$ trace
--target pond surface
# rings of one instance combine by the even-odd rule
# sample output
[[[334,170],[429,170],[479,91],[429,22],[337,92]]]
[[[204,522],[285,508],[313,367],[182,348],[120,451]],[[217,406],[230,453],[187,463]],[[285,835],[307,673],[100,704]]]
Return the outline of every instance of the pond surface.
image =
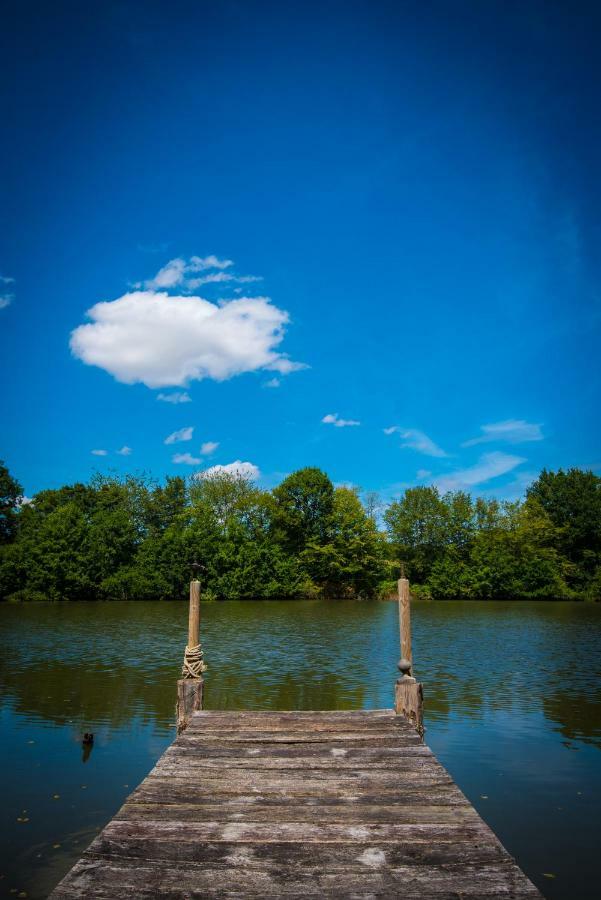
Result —
[[[599,897],[598,855],[601,830],[601,605],[561,603],[446,603],[413,604],[413,643],[416,674],[425,684],[427,742],[471,801],[546,897],[570,900]],[[172,741],[176,681],[187,634],[187,603],[119,603],[0,605],[0,715],[1,719],[0,896],[45,897]],[[397,604],[311,601],[204,604],[201,639],[209,669],[206,676],[206,708],[347,709],[391,707],[398,654]],[[92,730],[96,739],[89,755],[82,750],[81,735]]]

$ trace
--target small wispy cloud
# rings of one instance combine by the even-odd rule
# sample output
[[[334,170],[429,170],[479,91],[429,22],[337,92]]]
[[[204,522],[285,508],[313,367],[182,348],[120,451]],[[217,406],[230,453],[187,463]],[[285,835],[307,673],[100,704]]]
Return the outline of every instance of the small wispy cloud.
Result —
[[[188,276],[211,269],[223,270],[232,266],[234,261],[227,259],[220,259],[213,254],[206,257],[192,256],[187,260],[180,257],[173,258],[159,270],[154,277],[143,282],[143,286],[149,290],[168,289],[180,286],[194,288]],[[196,285],[206,283],[198,278],[194,278]],[[224,280],[214,276],[208,280]]]
[[[192,399],[188,393],[184,391],[185,392],[175,392],[167,394],[163,393],[159,393],[156,400],[173,404],[178,404],[191,402]]]
[[[502,486],[497,485],[481,492],[483,496],[489,496],[510,501],[521,500],[525,495],[527,490],[534,481],[538,478],[539,472],[523,470],[525,471],[517,471],[514,478],[510,481]]]
[[[200,457],[195,457],[189,453],[175,453],[172,458],[172,462],[177,464],[198,465],[202,461]]]
[[[261,473],[259,467],[247,461],[237,460],[231,463],[223,465],[217,465],[210,467],[198,475],[198,477],[209,477],[220,475],[228,475],[233,477],[254,480],[258,479]]]
[[[321,422],[325,424],[331,424],[339,428],[357,426],[361,425],[360,421],[343,419],[339,417],[338,413],[324,415]]]
[[[193,256],[190,259],[190,266],[192,271],[201,271],[207,269],[225,269],[230,267],[234,264],[232,260],[228,259],[220,259],[215,255],[212,254],[205,257]]]
[[[481,426],[482,434],[462,443],[462,448],[490,442],[503,442],[513,444],[543,440],[542,423],[530,423],[524,420],[509,419],[504,421]]]
[[[187,279],[186,284],[189,290],[194,290],[206,284],[223,283],[235,283],[242,284],[251,283],[264,280],[261,276],[255,276],[251,275],[245,276],[238,276],[224,272],[218,272],[199,277],[200,278]]]
[[[433,480],[433,484],[442,492],[468,489],[487,482],[511,471],[526,461],[525,458],[504,453],[499,451],[483,454],[475,465],[440,476]]]
[[[14,293],[10,292],[7,292],[0,294],[0,309],[6,308],[13,302],[14,298]],[[8,285],[9,284],[13,284],[15,281],[14,277],[0,275],[0,284]]]
[[[271,389],[279,388],[281,384],[280,378],[274,377],[263,384],[263,387]]]
[[[96,456],[103,457],[108,455],[108,451],[105,449],[93,449],[92,451],[91,449],[91,454]]]
[[[442,458],[449,455],[441,448],[427,435],[423,432],[417,429],[408,429],[398,425],[394,425],[383,429],[386,435],[399,434],[403,441],[400,447],[414,450],[428,456]]]
[[[200,450],[201,455],[205,456],[210,455],[216,451],[219,446],[219,442],[206,441],[202,444]]]
[[[421,468],[423,469],[418,469],[416,476],[419,479],[424,479],[430,477],[433,473],[429,470],[425,469]]]
[[[126,445],[125,445],[120,449],[116,451],[118,455],[124,456],[128,456],[132,454],[132,448]]]
[[[168,445],[191,440],[193,436],[194,426],[185,427],[172,433],[164,440],[164,444]]]

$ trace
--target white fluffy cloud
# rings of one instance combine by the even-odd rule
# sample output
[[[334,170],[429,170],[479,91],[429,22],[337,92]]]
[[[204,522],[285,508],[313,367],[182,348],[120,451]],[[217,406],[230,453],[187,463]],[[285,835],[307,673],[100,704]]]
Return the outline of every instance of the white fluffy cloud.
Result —
[[[338,412],[333,414],[327,414],[322,418],[321,422],[327,424],[331,424],[338,428],[355,426],[359,426],[361,423],[356,420],[346,420],[339,417]]]
[[[496,451],[481,456],[477,463],[470,467],[447,474],[434,479],[433,484],[442,492],[467,489],[486,482],[509,472],[526,461],[524,458]]]
[[[202,461],[200,457],[195,457],[189,453],[175,453],[172,458],[172,462],[177,464],[198,465]]]
[[[189,381],[207,378],[222,381],[239,374],[263,369],[285,374],[306,367],[290,360],[278,350],[289,318],[287,313],[273,305],[267,297],[242,297],[219,305],[197,296],[171,296],[167,292],[132,291],[115,300],[97,303],[87,313],[92,322],[80,326],[72,332],[70,343],[73,354],[87,364],[101,367],[121,382],[131,384],[141,382],[152,388],[186,385]]]
[[[194,426],[185,427],[176,431],[171,434],[164,440],[164,444],[168,445],[191,440],[193,436]]]
[[[126,445],[122,446],[117,452],[118,455],[127,456],[131,455],[133,451],[131,450],[133,449]]]
[[[99,456],[103,457],[108,455],[108,451],[105,449],[94,449],[90,451],[92,455]]]
[[[542,427],[541,423],[529,423],[524,420],[515,420],[512,419],[481,426],[481,435],[463,443],[462,447],[468,447],[483,443],[494,442],[503,442],[513,444],[543,440]]]
[[[237,461],[223,465],[215,465],[199,473],[199,477],[209,477],[223,474],[235,477],[255,480],[260,477],[260,470],[256,465],[246,461],[235,460]]]
[[[281,383],[280,378],[275,377],[265,382],[263,386],[267,388],[274,389],[280,387]]]
[[[175,404],[186,403],[191,402],[191,398],[188,393],[184,391],[185,392],[175,392],[167,394],[161,393],[158,394],[157,399],[159,401]]]
[[[411,449],[429,456],[436,457],[446,457],[448,454],[423,432],[417,429],[408,429],[395,425],[384,429],[385,435],[399,434],[403,440],[401,447]]]

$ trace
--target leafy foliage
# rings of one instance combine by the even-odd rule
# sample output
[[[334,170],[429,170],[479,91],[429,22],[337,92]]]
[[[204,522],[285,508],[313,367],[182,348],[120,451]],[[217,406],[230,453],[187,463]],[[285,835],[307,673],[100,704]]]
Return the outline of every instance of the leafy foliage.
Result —
[[[384,516],[395,557],[405,564],[408,576],[435,599],[545,599],[572,598],[601,599],[601,479],[592,473],[574,469],[564,474],[561,470],[557,473],[543,472],[529,490],[525,503],[501,503],[495,499],[471,498],[463,492],[450,492],[441,497],[434,487],[418,487],[407,490],[401,499],[390,504]]]
[[[15,533],[17,513],[17,506],[22,497],[22,490],[21,486],[10,474],[2,460],[0,460],[0,544],[3,544],[11,540]]]
[[[382,505],[378,495],[366,495],[362,503],[356,490],[334,487],[326,474],[315,467],[292,472],[273,492],[261,490],[248,479],[225,474],[190,479],[170,478],[162,485],[129,476],[122,480],[97,476],[88,484],[75,484],[38,493],[31,501],[21,506],[21,487],[0,463],[0,597],[18,599],[165,599],[185,597],[193,559],[205,565],[204,596],[214,599],[324,597],[370,597],[391,595],[403,564],[417,596],[436,599],[517,599],[570,598],[601,599],[601,480],[590,471],[543,472],[523,503],[502,503],[454,491],[441,496],[434,487],[410,488],[384,511],[385,532],[378,527]]]

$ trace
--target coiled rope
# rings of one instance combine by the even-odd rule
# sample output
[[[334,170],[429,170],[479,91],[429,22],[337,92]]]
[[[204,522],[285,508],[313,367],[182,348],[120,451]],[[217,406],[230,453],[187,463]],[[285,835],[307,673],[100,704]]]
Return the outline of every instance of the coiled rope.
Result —
[[[182,674],[183,678],[199,678],[207,670],[207,666],[204,662],[202,649],[200,644],[192,647],[186,646],[184,657],[184,663],[182,669]]]

